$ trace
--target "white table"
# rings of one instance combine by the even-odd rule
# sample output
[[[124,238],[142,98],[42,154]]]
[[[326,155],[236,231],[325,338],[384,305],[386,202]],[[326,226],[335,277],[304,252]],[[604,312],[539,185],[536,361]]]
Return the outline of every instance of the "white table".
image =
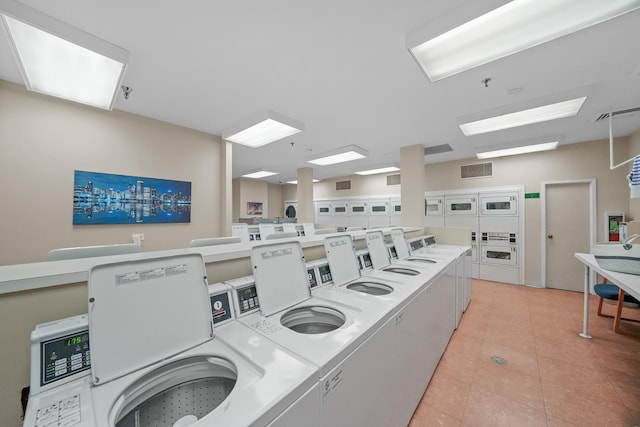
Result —
[[[579,253],[575,253],[574,256],[585,265],[584,296],[583,332],[578,334],[584,338],[592,338],[588,333],[588,322],[589,302],[591,269],[592,269],[610,282],[616,285],[625,292],[640,300],[640,276],[616,272],[604,269],[599,266],[593,254]]]

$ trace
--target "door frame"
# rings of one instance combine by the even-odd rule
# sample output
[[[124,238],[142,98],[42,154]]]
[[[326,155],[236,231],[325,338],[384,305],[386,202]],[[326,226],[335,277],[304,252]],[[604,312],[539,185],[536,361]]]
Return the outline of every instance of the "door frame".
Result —
[[[546,196],[547,186],[571,184],[589,184],[589,221],[590,225],[589,230],[589,242],[591,247],[595,243],[597,232],[596,218],[597,214],[596,189],[596,178],[589,179],[568,180],[554,181],[542,181],[541,184],[541,287],[546,289],[546,256],[547,250],[546,246],[547,236]],[[595,274],[591,268],[591,278],[590,283],[595,283]]]

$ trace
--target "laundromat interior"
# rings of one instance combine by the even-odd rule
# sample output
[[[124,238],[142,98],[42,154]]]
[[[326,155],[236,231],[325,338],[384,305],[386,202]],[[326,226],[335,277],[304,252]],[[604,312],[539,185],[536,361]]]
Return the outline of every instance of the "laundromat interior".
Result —
[[[640,122],[640,0],[558,0],[400,1],[226,1],[167,2],[0,0],[0,180],[3,184],[0,227],[0,426],[537,426],[640,426],[640,238]]]

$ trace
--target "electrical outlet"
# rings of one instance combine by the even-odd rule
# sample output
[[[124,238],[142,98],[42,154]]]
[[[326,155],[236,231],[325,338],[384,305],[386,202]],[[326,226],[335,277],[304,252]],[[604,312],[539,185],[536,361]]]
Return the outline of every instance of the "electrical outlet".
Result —
[[[141,245],[143,240],[144,240],[144,234],[132,234],[132,240],[134,244]]]

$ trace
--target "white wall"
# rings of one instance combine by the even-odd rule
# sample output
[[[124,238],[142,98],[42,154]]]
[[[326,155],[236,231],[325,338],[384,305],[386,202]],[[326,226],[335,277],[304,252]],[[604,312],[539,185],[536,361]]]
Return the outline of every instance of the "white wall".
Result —
[[[0,265],[44,261],[49,250],[53,248],[130,242],[132,232],[145,234],[143,251],[186,247],[191,239],[219,235],[219,212],[216,207],[220,196],[220,141],[218,137],[119,111],[106,111],[29,92],[23,87],[0,80],[0,177],[4,194],[0,226]],[[72,220],[74,170],[80,170],[186,181],[192,182],[192,201],[191,222],[179,224],[94,225],[74,226]]]

